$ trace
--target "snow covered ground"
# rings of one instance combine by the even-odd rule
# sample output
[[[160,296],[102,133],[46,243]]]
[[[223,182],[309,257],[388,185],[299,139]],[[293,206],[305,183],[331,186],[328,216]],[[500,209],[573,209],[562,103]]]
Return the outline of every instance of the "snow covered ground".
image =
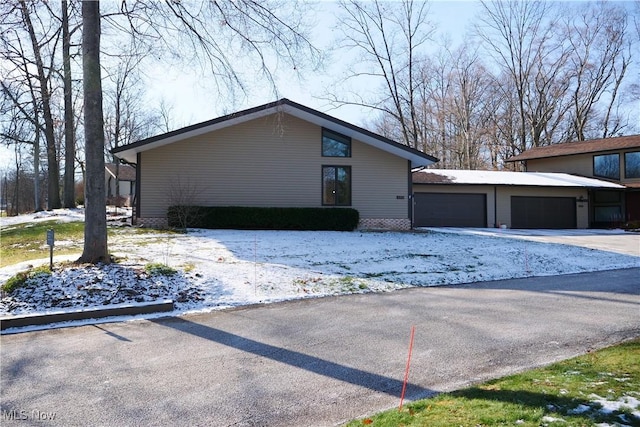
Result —
[[[630,256],[576,246],[535,242],[514,237],[432,230],[413,232],[332,232],[286,231],[192,230],[185,234],[165,233],[136,233],[122,226],[109,241],[110,251],[119,261],[108,266],[70,265],[64,268],[55,268],[53,274],[33,279],[30,285],[0,299],[0,315],[40,313],[104,305],[172,299],[176,302],[175,314],[294,299],[363,292],[383,292],[411,286],[434,286],[533,276],[543,276],[632,267],[640,267],[640,256]],[[82,219],[82,210],[66,210],[15,218],[2,218],[1,227],[22,222],[56,219],[66,221]],[[0,268],[0,283],[29,266],[48,263],[48,259]],[[148,273],[144,267],[149,263],[161,263],[177,269],[179,273],[169,276]],[[58,261],[77,259],[78,255],[54,259]]]

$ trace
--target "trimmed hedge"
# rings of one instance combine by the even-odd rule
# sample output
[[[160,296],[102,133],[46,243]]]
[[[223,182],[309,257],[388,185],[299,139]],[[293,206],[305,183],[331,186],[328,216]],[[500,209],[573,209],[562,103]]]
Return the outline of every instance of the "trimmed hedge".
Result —
[[[170,227],[187,228],[226,229],[310,230],[352,231],[357,227],[359,220],[359,212],[351,208],[275,208],[241,207],[170,206],[168,210],[168,223]]]

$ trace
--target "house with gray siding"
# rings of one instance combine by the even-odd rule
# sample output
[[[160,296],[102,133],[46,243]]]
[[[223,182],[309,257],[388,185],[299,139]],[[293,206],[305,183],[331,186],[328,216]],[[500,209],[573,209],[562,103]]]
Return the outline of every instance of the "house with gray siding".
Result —
[[[630,135],[617,137],[562,143],[533,148],[506,160],[507,162],[520,163],[527,172],[555,172],[566,173],[601,180],[621,185],[619,189],[603,188],[594,188],[589,191],[589,222],[591,227],[612,227],[624,222],[640,222],[640,135]]]
[[[136,171],[132,166],[112,163],[105,164],[105,186],[107,194],[107,204],[119,206],[131,206],[132,201],[135,190]]]
[[[167,207],[176,205],[270,207],[349,207],[360,211],[360,229],[409,229],[412,225],[412,171],[437,162],[436,158],[359,127],[286,99],[277,101],[156,136],[116,148],[111,152],[124,163],[134,166],[136,170],[136,182],[133,220],[137,224],[152,226],[167,225]]]

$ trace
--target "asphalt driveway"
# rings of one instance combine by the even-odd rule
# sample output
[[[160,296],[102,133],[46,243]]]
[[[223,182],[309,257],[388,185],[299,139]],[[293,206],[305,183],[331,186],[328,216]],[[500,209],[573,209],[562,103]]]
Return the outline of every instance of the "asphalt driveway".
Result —
[[[0,388],[3,425],[40,425],[37,418],[56,416],[45,425],[138,425],[281,426],[334,425],[399,404],[411,325],[417,327],[407,398],[414,399],[573,356],[640,335],[640,268],[574,275],[499,281],[439,288],[414,288],[395,292],[314,299],[158,320],[89,326],[1,336],[0,349],[2,362]],[[9,421],[12,415],[25,421]]]
[[[512,238],[547,243],[563,244],[628,255],[640,257],[640,232],[629,232],[618,229],[611,230],[599,229],[541,230],[502,229],[446,228],[438,228],[433,230],[453,232],[460,234],[471,234],[487,236]]]

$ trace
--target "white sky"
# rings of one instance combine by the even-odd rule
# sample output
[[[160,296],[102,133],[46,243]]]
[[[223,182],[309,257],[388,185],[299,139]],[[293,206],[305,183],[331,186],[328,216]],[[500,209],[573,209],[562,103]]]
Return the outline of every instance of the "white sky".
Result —
[[[361,108],[345,106],[335,110],[324,100],[320,98],[335,79],[337,74],[345,71],[340,67],[348,62],[348,58],[334,57],[337,67],[326,63],[324,72],[302,72],[303,82],[299,82],[292,73],[288,75],[280,74],[279,93],[276,97],[271,91],[257,88],[252,92],[247,100],[241,100],[230,110],[216,106],[217,98],[200,76],[185,76],[184,70],[166,70],[158,69],[149,73],[154,82],[153,89],[156,102],[163,98],[173,105],[177,124],[185,125],[212,119],[221,115],[270,102],[283,97],[334,116],[351,123],[361,126],[365,126],[371,112]],[[467,25],[478,10],[479,2],[466,0],[432,1],[430,19],[439,26],[439,34],[448,34],[456,45],[462,38],[462,34],[469,26]],[[340,36],[334,28],[337,3],[333,1],[323,1],[319,3],[318,23],[312,36],[317,47],[325,49]]]

